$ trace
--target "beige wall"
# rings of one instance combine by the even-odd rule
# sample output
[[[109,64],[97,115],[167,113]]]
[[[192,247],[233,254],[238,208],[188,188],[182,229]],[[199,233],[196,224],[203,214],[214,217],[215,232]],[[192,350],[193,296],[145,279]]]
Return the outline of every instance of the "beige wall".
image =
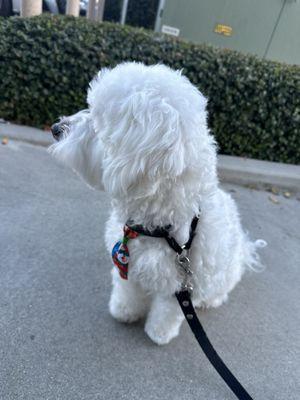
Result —
[[[67,0],[66,14],[69,15],[78,16],[79,14],[79,0]]]
[[[24,17],[28,17],[41,14],[42,12],[42,0],[22,0],[21,3],[21,16]]]

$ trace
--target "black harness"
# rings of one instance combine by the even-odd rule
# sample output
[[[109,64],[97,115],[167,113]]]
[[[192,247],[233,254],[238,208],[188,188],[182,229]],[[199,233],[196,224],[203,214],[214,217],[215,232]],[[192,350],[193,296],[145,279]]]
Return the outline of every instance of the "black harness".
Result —
[[[133,221],[128,221],[125,225],[138,234],[153,237],[164,238],[177,255],[176,259],[177,263],[183,272],[183,282],[180,291],[176,292],[175,295],[185,317],[201,348],[215,369],[239,400],[253,400],[253,399],[230,371],[217,353],[207,336],[199,320],[194,308],[191,298],[193,288],[190,282],[190,278],[192,274],[190,267],[190,261],[188,257],[188,254],[195,236],[197,226],[199,219],[198,215],[193,218],[191,223],[189,237],[188,241],[181,247],[176,240],[169,233],[171,226],[162,227],[158,227],[153,230],[149,230],[140,225],[133,224]]]
[[[126,225],[132,230],[142,235],[159,238],[164,238],[172,249],[178,254],[181,255],[184,249],[189,250],[192,244],[193,240],[199,219],[199,215],[196,215],[193,219],[191,223],[189,237],[188,241],[181,247],[176,240],[171,236],[169,232],[171,228],[171,224],[165,227],[157,227],[153,230],[149,230],[145,228],[141,225],[135,225],[132,220],[127,221]]]

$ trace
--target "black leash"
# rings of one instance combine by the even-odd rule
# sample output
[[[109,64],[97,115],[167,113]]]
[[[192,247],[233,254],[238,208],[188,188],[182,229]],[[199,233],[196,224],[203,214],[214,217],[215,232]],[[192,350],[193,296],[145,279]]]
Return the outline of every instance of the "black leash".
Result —
[[[196,229],[199,219],[199,215],[196,215],[191,222],[189,238],[187,242],[181,247],[176,240],[169,233],[171,226],[162,227],[157,227],[152,230],[147,229],[140,225],[133,225],[131,220],[125,224],[132,230],[143,235],[153,237],[165,238],[169,245],[177,254],[176,262],[182,269],[184,276],[182,290],[174,294],[175,295],[186,319],[200,346],[208,359],[215,369],[239,400],[253,400],[253,399],[235,377],[227,367],[215,350],[207,336],[196,314],[191,298],[192,286],[189,281],[192,274],[190,267],[190,261],[188,257],[188,253],[196,233]]]
[[[235,377],[227,367],[222,360],[215,350],[213,346],[207,336],[204,330],[202,325],[199,320],[196,313],[188,290],[184,290],[176,293],[176,297],[184,315],[188,323],[200,346],[208,359],[213,366],[228,386],[233,392],[239,400],[253,400],[253,399]]]

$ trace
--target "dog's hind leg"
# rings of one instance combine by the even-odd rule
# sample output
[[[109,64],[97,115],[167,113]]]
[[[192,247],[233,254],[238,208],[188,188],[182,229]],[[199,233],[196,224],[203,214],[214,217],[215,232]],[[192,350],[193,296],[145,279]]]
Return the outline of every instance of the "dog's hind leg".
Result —
[[[125,280],[120,277],[115,267],[112,272],[112,286],[113,286],[109,303],[109,310],[111,315],[120,322],[129,323],[136,321],[141,318],[147,313],[148,309],[149,299],[140,286],[130,280]]]
[[[179,334],[180,327],[184,319],[184,317],[175,297],[173,296],[166,296],[158,295],[153,298],[151,306],[150,311],[148,315],[145,327],[145,331],[148,335],[155,343],[160,345],[169,343],[171,340]]]

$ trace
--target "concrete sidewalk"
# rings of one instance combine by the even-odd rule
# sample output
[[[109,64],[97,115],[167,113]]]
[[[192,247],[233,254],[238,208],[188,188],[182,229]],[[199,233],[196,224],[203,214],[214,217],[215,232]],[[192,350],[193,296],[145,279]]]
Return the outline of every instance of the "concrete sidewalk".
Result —
[[[224,182],[234,183],[242,185],[253,185],[264,188],[273,186],[295,192],[300,192],[300,166],[249,159],[240,157],[236,157],[223,155],[218,155],[218,172],[221,180]],[[4,137],[37,145],[48,146],[53,142],[52,136],[50,132],[28,127],[7,123],[6,124],[0,123],[0,139]]]
[[[235,398],[207,361],[185,323],[179,337],[163,348],[155,345],[144,335],[142,322],[128,326],[117,323],[109,316],[107,306],[110,290],[110,275],[111,261],[103,246],[104,225],[109,209],[109,200],[104,193],[90,190],[71,172],[53,161],[44,148],[11,140],[0,147],[0,222],[0,355],[0,400],[105,400],[109,399],[148,400],[230,400]],[[199,312],[200,318],[212,342],[224,360],[256,400],[299,400],[300,349],[299,330],[300,316],[299,293],[299,223],[300,203],[294,194],[289,199],[276,195],[277,202],[270,201],[270,193],[232,185],[225,185],[237,201],[244,225],[252,238],[264,238],[270,245],[260,253],[267,269],[260,274],[248,273],[230,296],[228,303],[218,309]]]

